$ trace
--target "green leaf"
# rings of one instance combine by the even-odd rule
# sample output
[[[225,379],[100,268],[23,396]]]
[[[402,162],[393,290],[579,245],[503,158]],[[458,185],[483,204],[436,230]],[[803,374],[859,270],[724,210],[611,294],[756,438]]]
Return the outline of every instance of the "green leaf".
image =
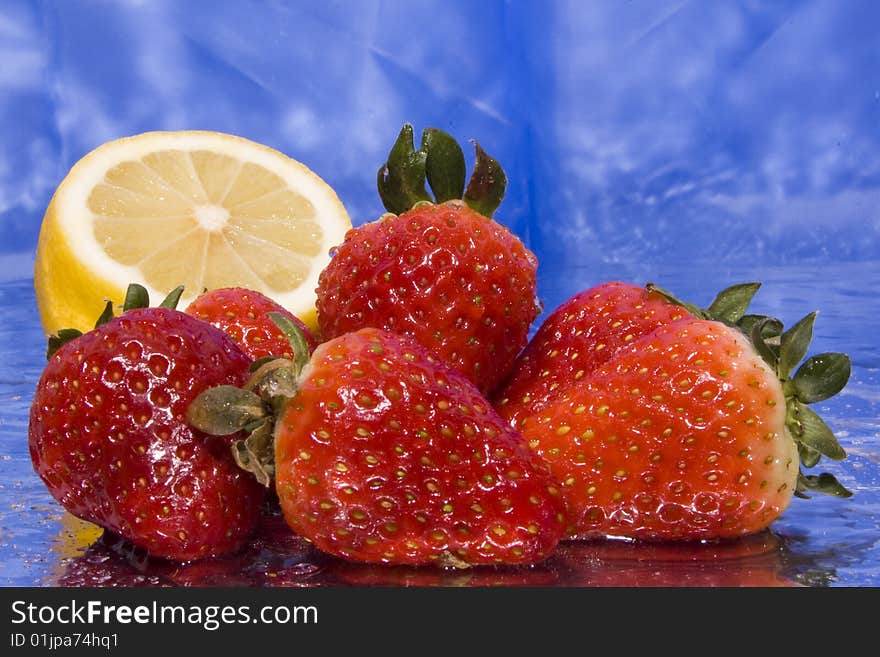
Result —
[[[474,139],[476,159],[474,168],[463,197],[466,204],[478,213],[491,218],[502,200],[506,189],[507,179],[505,174],[499,163],[485,152]]]
[[[166,297],[158,306],[173,310],[176,309],[184,290],[184,286],[180,285],[170,292]]]
[[[310,354],[308,343],[303,333],[297,324],[284,314],[275,311],[267,313],[269,317],[284,334],[287,338],[294,352],[294,375],[298,376],[309,360]]]
[[[835,395],[845,387],[849,379],[851,371],[851,363],[849,358],[846,354],[838,353],[823,353],[812,357],[805,361],[792,378],[798,398],[805,403],[813,403],[827,399]]]
[[[754,296],[760,287],[760,283],[755,282],[734,285],[722,290],[716,297],[707,310],[708,314],[714,319],[729,325],[734,325],[743,318]]]
[[[773,338],[767,336],[780,329],[782,325],[776,318],[760,316],[751,325],[749,332],[749,337],[753,345],[765,362],[767,363],[775,370],[777,367],[779,357],[778,348],[770,342]]]
[[[104,309],[99,317],[96,321],[94,328],[97,328],[102,325],[105,324],[114,318],[113,306],[113,302],[107,299]]]
[[[809,497],[803,493],[807,491],[820,493],[842,498],[848,498],[853,496],[853,493],[847,489],[830,473],[823,473],[819,475],[804,475],[799,472],[796,488],[796,494],[800,497]]]
[[[249,435],[246,439],[236,441],[232,446],[233,457],[239,467],[253,474],[259,483],[266,487],[270,486],[275,470],[274,453],[273,422],[268,419],[261,422]]]
[[[135,283],[128,285],[123,305],[123,310],[126,311],[134,309],[149,307],[149,295],[145,287]]]
[[[788,330],[782,334],[780,342],[780,352],[777,373],[781,379],[788,378],[795,366],[803,359],[806,354],[813,336],[813,326],[818,313],[814,312],[804,317]]]
[[[192,426],[210,435],[220,436],[233,434],[242,430],[254,421],[266,417],[266,410],[260,397],[253,392],[229,385],[222,385],[206,389],[193,400],[187,410],[187,419]]]
[[[464,191],[466,176],[466,165],[463,151],[455,139],[445,132],[435,128],[429,128],[423,131],[422,137],[421,150],[426,153],[426,161],[425,166],[427,179],[437,203],[453,199],[461,199]]]
[[[49,360],[61,346],[83,335],[83,333],[76,329],[61,329],[54,335],[48,337],[47,344],[46,360]]]
[[[780,336],[783,330],[783,326],[782,322],[775,318],[764,315],[750,314],[746,314],[735,324],[747,335],[751,335],[751,331],[755,324],[763,321],[762,330],[762,335],[765,340]]]
[[[847,455],[829,428],[817,413],[801,402],[795,401],[793,405],[793,412],[788,413],[786,422],[795,440],[804,444],[825,456],[834,460],[843,460]]]
[[[821,458],[821,454],[817,451],[801,442],[796,442],[799,454],[799,459],[803,466],[809,468],[815,466]]]
[[[427,153],[420,151],[415,151],[413,143],[413,129],[411,124],[404,124],[389,154],[387,162],[379,169],[377,176],[378,190],[384,206],[390,212],[398,214],[404,213],[419,201],[430,201],[431,199],[425,187]]]

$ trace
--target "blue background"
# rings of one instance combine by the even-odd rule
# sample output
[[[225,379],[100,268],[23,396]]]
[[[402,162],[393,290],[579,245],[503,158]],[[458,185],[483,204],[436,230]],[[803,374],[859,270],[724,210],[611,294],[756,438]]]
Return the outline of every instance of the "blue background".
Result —
[[[55,186],[76,159],[106,140],[147,130],[197,128],[234,132],[274,146],[311,166],[337,190],[356,224],[380,213],[373,176],[403,121],[445,128],[462,141],[476,137],[508,170],[511,189],[499,217],[550,260],[581,263],[593,260],[666,262],[683,257],[714,261],[831,262],[876,258],[880,249],[880,8],[874,0],[696,1],[669,0],[517,2],[353,1],[345,2],[87,1],[45,2],[5,0],[0,11],[0,115],[3,121],[0,168],[2,253],[31,253],[42,214]]]
[[[858,494],[853,500],[796,500],[777,530],[799,548],[799,561],[831,570],[830,584],[878,584],[878,421],[880,353],[873,324],[880,305],[880,3],[869,0],[692,1],[676,0],[509,2],[501,1],[225,2],[4,0],[0,8],[0,371],[2,495],[26,500],[0,508],[0,583],[45,581],[49,558],[40,556],[53,531],[55,507],[30,469],[25,444],[27,407],[42,364],[42,341],[33,300],[31,270],[40,221],[53,190],[73,163],[105,140],[156,129],[209,129],[235,133],[275,147],[308,165],[336,189],[356,225],[381,214],[374,177],[402,123],[443,128],[463,142],[474,137],[506,167],[509,193],[495,217],[515,231],[540,258],[539,291],[548,310],[582,289],[606,279],[652,280],[698,303],[709,303],[716,289],[743,280],[764,280],[755,308],[792,322],[813,309],[821,309],[813,351],[846,351],[854,360],[853,379],[843,394],[819,408],[851,455],[847,462],[827,466]]]

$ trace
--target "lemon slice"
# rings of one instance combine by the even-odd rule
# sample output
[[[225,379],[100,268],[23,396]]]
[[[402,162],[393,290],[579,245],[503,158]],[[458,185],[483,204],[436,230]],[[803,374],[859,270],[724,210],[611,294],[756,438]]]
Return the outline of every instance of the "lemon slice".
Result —
[[[35,288],[42,325],[48,334],[63,328],[91,329],[106,298],[121,304],[129,282],[144,284],[155,303],[180,284],[185,286],[180,309],[204,289],[239,286],[261,291],[315,328],[315,291],[319,274],[329,260],[329,249],[341,242],[352,221],[333,189],[306,166],[271,148],[237,136],[209,131],[150,132],[104,143],[76,163],[55,192],[42,222],[35,263]]]

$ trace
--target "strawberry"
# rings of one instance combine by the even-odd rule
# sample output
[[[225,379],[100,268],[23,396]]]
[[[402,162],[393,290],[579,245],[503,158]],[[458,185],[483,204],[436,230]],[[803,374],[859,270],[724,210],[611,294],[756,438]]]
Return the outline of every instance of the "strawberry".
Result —
[[[811,468],[822,455],[838,460],[846,455],[826,425],[806,404],[826,399],[843,388],[849,375],[849,360],[844,354],[824,354],[808,359],[791,379],[790,372],[805,354],[812,334],[813,313],[782,334],[779,323],[768,318],[753,323],[748,339],[740,329],[691,316],[666,323],[630,341],[588,375],[564,385],[534,414],[520,418],[518,426],[535,451],[547,460],[562,489],[572,521],[567,534],[582,537],[609,535],[655,539],[704,539],[739,536],[763,530],[783,512],[794,495],[804,496],[811,490],[845,497],[851,495],[832,475],[806,476],[799,469],[800,462]]]
[[[446,366],[412,338],[375,329],[363,329],[320,344],[307,364],[300,362],[291,367],[270,363],[265,366],[267,383],[250,387],[261,392],[274,412],[274,444],[266,443],[267,432],[260,429],[240,447],[243,465],[251,461],[262,481],[272,468],[283,515],[292,529],[327,553],[357,562],[397,564],[436,564],[461,567],[480,564],[537,562],[549,555],[560,538],[565,523],[564,510],[546,465],[530,451],[521,436],[499,417],[470,380]],[[190,420],[207,431],[222,433],[256,423],[262,414],[249,411],[260,404],[255,392],[223,387],[204,392],[189,411]]]
[[[475,169],[464,195],[465,167],[462,150],[450,136],[436,129],[424,130],[421,149],[414,152],[412,126],[405,125],[379,175],[379,190],[385,206],[392,213],[349,231],[342,244],[333,249],[331,261],[320,276],[317,292],[318,319],[323,338],[330,339],[368,326],[409,335],[437,354],[442,362],[468,376],[485,394],[504,377],[527,340],[529,328],[540,310],[535,296],[537,259],[513,233],[490,217],[501,200],[507,182],[502,169],[477,144]],[[426,176],[436,197],[433,203],[425,188]]]
[[[255,360],[272,356],[293,359],[295,355],[289,342],[281,331],[268,317],[268,312],[280,312],[296,323],[305,336],[310,352],[316,347],[316,340],[306,326],[296,317],[273,300],[258,291],[242,288],[220,288],[204,292],[190,303],[185,312],[213,325],[231,336],[248,356]]]
[[[30,413],[29,446],[34,468],[55,498],[72,514],[111,530],[155,556],[185,560],[229,552],[241,546],[256,526],[264,490],[236,466],[227,440],[210,437],[188,425],[184,414],[192,399],[205,388],[222,384],[241,384],[247,379],[250,360],[223,331],[169,307],[146,308],[145,290],[131,286],[123,315],[113,318],[110,303],[95,329],[83,335],[68,331],[50,341],[50,357],[37,386]]]
[[[665,324],[693,316],[735,323],[742,318],[759,284],[749,283],[732,286],[722,291],[706,310],[678,301],[667,292],[653,285],[643,286],[612,280],[576,294],[561,305],[548,316],[516,361],[508,379],[494,394],[493,402],[501,414],[515,426],[525,417],[543,409],[562,387],[587,377],[633,341]]]

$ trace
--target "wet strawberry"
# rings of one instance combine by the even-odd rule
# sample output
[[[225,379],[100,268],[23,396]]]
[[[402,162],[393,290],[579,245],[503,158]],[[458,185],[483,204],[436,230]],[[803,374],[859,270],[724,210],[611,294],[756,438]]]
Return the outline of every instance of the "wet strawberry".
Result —
[[[255,360],[272,356],[293,359],[295,355],[289,342],[281,331],[268,317],[268,312],[280,312],[297,324],[306,338],[310,353],[316,345],[316,340],[306,326],[296,317],[273,300],[258,291],[242,288],[220,288],[205,292],[190,303],[185,312],[213,325],[231,336],[247,355]]]
[[[521,419],[518,425],[534,450],[547,460],[562,489],[572,521],[567,533],[582,537],[611,535],[655,539],[701,539],[738,536],[763,530],[785,510],[794,495],[814,490],[841,496],[850,495],[831,475],[805,476],[799,465],[815,466],[821,454],[837,460],[846,456],[828,428],[806,404],[832,396],[846,384],[850,363],[843,354],[824,354],[810,358],[790,380],[789,373],[807,351],[814,315],[809,316],[774,340],[764,341],[761,325],[751,332],[758,348],[737,328],[691,317],[663,325],[633,341],[588,376],[566,386],[539,411]]]
[[[70,513],[109,529],[156,556],[184,560],[225,553],[239,548],[256,526],[264,491],[252,478],[237,467],[230,451],[230,440],[210,437],[190,427],[184,416],[189,403],[205,388],[222,384],[241,385],[247,380],[250,360],[223,332],[186,314],[164,307],[130,309],[112,320],[106,313],[98,327],[63,344],[54,341],[52,354],[38,384],[30,412],[29,445],[34,467],[52,494]]]
[[[333,250],[333,258],[320,276],[317,294],[318,319],[323,337],[327,340],[368,326],[410,335],[437,354],[444,363],[468,376],[484,393],[494,388],[508,372],[520,350],[525,346],[530,326],[539,312],[535,295],[537,259],[509,229],[490,218],[500,202],[506,182],[501,167],[477,146],[477,164],[466,192],[464,156],[454,139],[435,129],[425,130],[421,151],[413,152],[412,127],[406,125],[379,176],[380,193],[387,208],[393,213],[349,231],[344,242]],[[436,205],[425,190],[426,175],[436,196]]]
[[[480,564],[537,562],[551,554],[564,528],[563,506],[545,464],[531,453],[521,436],[499,417],[470,381],[445,365],[411,338],[375,329],[364,329],[323,343],[300,371],[267,366],[272,408],[276,409],[273,447],[275,483],[284,516],[291,527],[323,551],[351,561],[394,564],[436,564],[461,567]],[[255,421],[229,408],[255,408],[248,394],[223,388],[205,393],[190,410],[190,418],[208,430],[230,431]],[[241,447],[260,472],[268,471],[259,449],[266,432]],[[211,412],[220,410],[215,430]],[[290,386],[289,393],[281,393],[284,383]]]

